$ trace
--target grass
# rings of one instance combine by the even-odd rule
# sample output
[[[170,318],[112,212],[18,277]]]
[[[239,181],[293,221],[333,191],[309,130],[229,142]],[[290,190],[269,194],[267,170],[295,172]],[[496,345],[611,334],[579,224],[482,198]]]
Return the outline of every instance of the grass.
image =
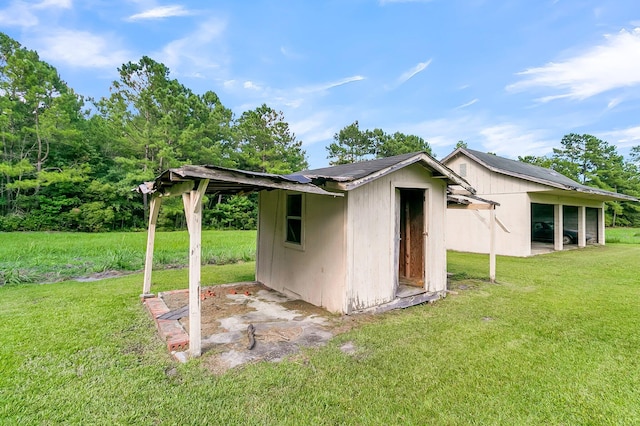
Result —
[[[455,274],[458,294],[436,303],[383,314],[357,329],[334,338],[325,348],[306,351],[284,362],[249,365],[218,377],[205,370],[206,357],[179,365],[166,353],[149,317],[138,301],[142,279],[140,274],[90,283],[69,281],[51,285],[6,285],[0,289],[0,412],[0,424],[445,424],[640,424],[640,316],[639,301],[640,245],[609,245],[527,258],[498,257],[498,284],[487,284],[488,256],[450,252],[448,269]],[[203,284],[253,279],[253,262],[203,267]],[[154,291],[187,287],[187,270],[167,270],[154,273]],[[338,346],[351,340],[357,349],[355,356],[342,353]]]
[[[146,246],[146,232],[128,233],[102,233],[96,234],[74,233],[35,232],[31,233],[0,233],[0,286],[7,283],[54,282],[109,271],[136,271],[143,269]],[[202,241],[203,251],[202,256],[204,264],[221,264],[255,260],[256,231],[203,231]],[[188,265],[189,236],[186,232],[157,232],[153,267],[160,268]]]
[[[640,244],[640,228],[606,228],[606,242],[609,243],[638,244]]]

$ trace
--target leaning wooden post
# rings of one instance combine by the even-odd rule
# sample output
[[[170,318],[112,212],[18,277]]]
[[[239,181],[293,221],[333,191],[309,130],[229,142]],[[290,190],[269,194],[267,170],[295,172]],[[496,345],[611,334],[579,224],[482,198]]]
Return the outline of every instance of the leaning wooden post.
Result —
[[[155,234],[158,215],[162,199],[158,196],[153,195],[149,205],[149,220],[147,240],[144,274],[143,285],[143,292],[141,297],[146,298],[152,296],[151,291],[151,282]]]
[[[495,210],[495,206],[491,206],[490,211],[490,248],[489,252],[490,256],[490,263],[489,268],[490,282],[494,284],[496,277],[496,264],[495,241],[495,229],[496,219]]]
[[[209,180],[205,180],[200,181],[197,190],[191,190],[188,194],[184,194],[183,198],[189,231],[190,239],[189,268],[189,352],[192,357],[197,357],[201,355],[201,304],[200,295],[201,273],[201,251],[202,209],[202,200],[207,188]]]

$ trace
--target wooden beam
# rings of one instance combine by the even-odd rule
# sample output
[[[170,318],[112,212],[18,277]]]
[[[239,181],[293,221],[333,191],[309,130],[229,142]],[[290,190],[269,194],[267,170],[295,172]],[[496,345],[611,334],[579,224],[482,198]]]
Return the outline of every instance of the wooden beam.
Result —
[[[189,264],[189,352],[192,357],[199,357],[201,354],[201,311],[200,288],[201,284],[201,252],[202,210],[202,200],[206,191],[209,181],[208,179],[202,179],[199,184],[197,190],[193,190],[183,195],[183,199],[189,230],[190,241]]]
[[[151,278],[152,274],[153,258],[155,235],[157,220],[162,199],[157,196],[152,196],[149,206],[149,220],[146,251],[144,273],[142,297],[149,297],[151,294]]]
[[[162,193],[162,196],[165,197],[179,196],[190,191],[194,188],[194,180],[189,180],[173,184],[171,186],[167,186]]]
[[[491,209],[490,214],[490,248],[489,252],[490,258],[490,264],[489,268],[490,282],[494,284],[496,277],[496,262],[495,243],[495,239],[496,218],[495,209]]]
[[[495,207],[491,204],[483,204],[473,203],[471,204],[451,204],[447,206],[447,208],[452,209],[461,209],[482,210],[491,210]]]

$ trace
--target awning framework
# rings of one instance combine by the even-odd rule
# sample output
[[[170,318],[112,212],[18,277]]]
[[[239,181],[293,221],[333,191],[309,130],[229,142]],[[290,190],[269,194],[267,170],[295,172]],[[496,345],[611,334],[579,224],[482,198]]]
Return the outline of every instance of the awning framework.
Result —
[[[342,193],[330,192],[310,183],[301,182],[284,176],[230,169],[213,166],[185,166],[165,171],[154,181],[140,184],[136,191],[145,194],[151,194],[149,205],[149,219],[142,298],[154,297],[151,291],[151,283],[155,234],[159,210],[163,199],[174,196],[182,196],[190,242],[189,259],[189,352],[192,357],[201,356],[201,302],[200,298],[201,272],[202,199],[208,194],[245,194],[258,191],[280,189],[342,198]]]
[[[496,224],[500,225],[506,232],[510,231],[497,219],[495,210],[499,203],[479,197],[463,188],[449,187],[447,193],[447,209],[453,209],[482,210],[489,210],[490,221],[489,222],[489,255],[490,259],[489,264],[489,272],[490,282],[494,283],[496,278],[496,265],[495,242]]]

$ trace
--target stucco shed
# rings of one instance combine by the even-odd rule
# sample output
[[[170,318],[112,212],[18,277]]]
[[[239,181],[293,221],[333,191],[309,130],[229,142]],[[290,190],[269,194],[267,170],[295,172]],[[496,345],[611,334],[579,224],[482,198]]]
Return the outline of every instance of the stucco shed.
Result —
[[[500,204],[496,216],[499,227],[495,236],[495,249],[497,254],[515,256],[528,256],[546,251],[561,250],[567,246],[584,247],[588,244],[605,244],[604,201],[639,201],[633,197],[583,185],[553,170],[466,148],[458,148],[441,161],[467,180],[476,190],[478,196],[488,198]],[[446,248],[460,251],[489,253],[489,220],[487,215],[480,211],[448,210],[446,224]]]
[[[182,195],[190,238],[189,273],[189,350],[192,356],[200,356],[200,270],[202,197],[207,194],[259,192],[256,268],[256,280],[273,289],[322,307],[332,312],[348,314],[367,309],[380,310],[423,302],[440,297],[446,290],[445,214],[449,186],[463,187],[467,195],[475,191],[464,179],[427,154],[420,152],[357,163],[306,171],[286,176],[227,169],[211,166],[188,166],[167,170],[153,182],[141,185],[139,191],[151,194],[148,243],[142,296],[151,296],[151,274],[155,227],[162,197]]]
[[[386,304],[406,295],[437,296],[446,290],[446,254],[444,230],[448,185],[461,185],[473,193],[468,183],[433,158],[423,153],[413,153],[387,158],[300,172],[287,177],[314,184],[326,190],[343,194],[341,199],[311,194],[297,194],[293,191],[264,191],[260,192],[256,279],[269,287],[335,312],[349,313]]]

